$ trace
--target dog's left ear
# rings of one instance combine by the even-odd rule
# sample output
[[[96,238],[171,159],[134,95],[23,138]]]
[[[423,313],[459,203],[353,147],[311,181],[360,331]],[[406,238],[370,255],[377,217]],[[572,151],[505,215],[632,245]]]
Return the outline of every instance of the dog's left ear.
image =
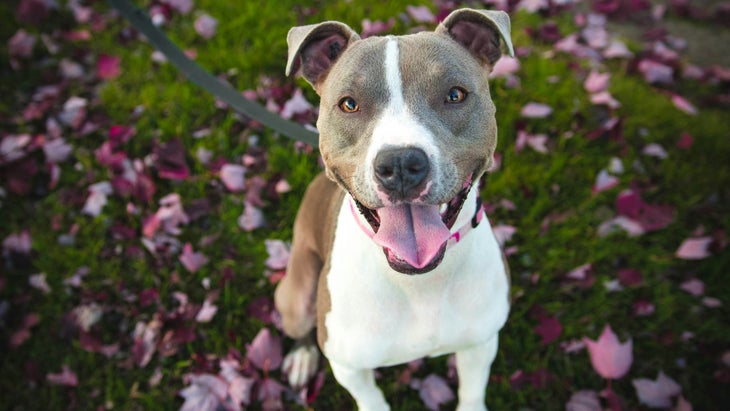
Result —
[[[510,22],[509,15],[502,11],[467,9],[457,10],[449,14],[436,29],[437,33],[447,34],[464,47],[479,60],[493,66],[501,56],[500,37],[504,42],[508,55],[514,56],[510,33]]]

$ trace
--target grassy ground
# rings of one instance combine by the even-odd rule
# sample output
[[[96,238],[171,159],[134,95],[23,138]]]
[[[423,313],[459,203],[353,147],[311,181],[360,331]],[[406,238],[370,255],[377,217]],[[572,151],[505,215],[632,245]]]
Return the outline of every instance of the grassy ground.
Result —
[[[59,164],[62,173],[57,186],[48,189],[48,175],[43,169],[32,177],[30,191],[21,195],[9,190],[7,172],[18,163],[1,164],[0,239],[27,229],[32,239],[32,253],[5,255],[0,280],[2,368],[0,410],[178,409],[183,402],[176,394],[186,386],[184,375],[196,372],[218,372],[215,359],[236,350],[242,353],[262,327],[274,328],[246,312],[259,297],[272,296],[273,288],[267,278],[265,239],[289,240],[297,206],[306,185],[319,170],[317,153],[295,148],[290,141],[249,125],[233,112],[216,107],[213,97],[186,81],[173,67],[151,61],[152,47],[122,31],[127,23],[106,15],[106,3],[92,4],[107,26],[95,31],[92,23],[78,24],[66,9],[56,11],[40,25],[18,22],[14,17],[17,1],[0,4],[2,45],[21,27],[34,34],[48,33],[60,46],[55,55],[39,44],[21,69],[11,69],[8,52],[1,53],[0,136],[45,133],[45,119],[23,119],[21,114],[39,85],[60,83],[56,68],[64,56],[82,63],[91,73],[101,53],[121,57],[120,75],[108,81],[68,80],[51,112],[57,113],[65,100],[74,94],[88,99],[88,119],[100,127],[86,135],[67,126],[62,135],[74,148],[70,159]],[[493,223],[517,228],[508,246],[518,247],[511,257],[514,308],[500,339],[501,346],[487,397],[492,410],[561,410],[575,390],[602,390],[607,383],[593,371],[587,352],[565,353],[560,343],[596,337],[608,323],[622,340],[633,339],[634,361],[629,376],[612,383],[628,409],[641,409],[630,379],[655,378],[660,369],[677,381],[695,410],[713,410],[730,401],[728,386],[730,366],[720,358],[730,350],[730,283],[726,279],[730,258],[723,245],[730,225],[728,110],[712,97],[728,92],[726,84],[684,79],[662,89],[648,85],[626,60],[607,61],[604,70],[612,73],[610,92],[622,105],[613,114],[623,120],[620,138],[586,138],[610,115],[606,109],[591,104],[582,85],[590,63],[564,54],[551,54],[551,46],[527,35],[548,20],[555,21],[564,35],[577,31],[571,13],[547,16],[522,12],[513,13],[513,44],[531,52],[520,57],[519,88],[510,88],[503,79],[495,80],[492,94],[498,108],[500,169],[489,176],[483,199],[490,205],[509,199],[515,207],[496,207],[489,217]],[[399,18],[409,4],[433,4],[419,1],[363,2],[228,2],[197,0],[193,14],[174,14],[164,31],[178,44],[195,51],[197,62],[242,90],[281,86],[286,97],[301,80],[284,79],[286,31],[292,26],[336,18],[360,30],[362,19],[383,20],[396,17],[392,33],[403,33],[415,25]],[[98,217],[81,214],[91,184],[112,178],[93,152],[104,143],[113,124],[134,126],[136,134],[121,148],[128,158],[144,162],[157,190],[148,202],[113,193]],[[268,182],[286,179],[292,190],[280,195],[262,195],[266,227],[247,232],[238,226],[245,195],[227,192],[213,167],[204,165],[195,154],[203,147],[223,162],[237,163],[245,153],[260,158],[250,142],[255,134],[267,160],[247,175]],[[189,242],[210,261],[193,273],[180,264],[175,247],[155,257],[141,245],[144,217],[155,213],[163,196],[177,192],[189,213],[204,203],[204,210],[175,236],[181,245]],[[621,233],[598,236],[597,227],[615,214],[615,197],[626,188],[635,188],[647,203],[673,206],[673,221],[664,228],[634,238]],[[145,367],[134,363],[134,329],[138,322],[148,323],[159,315],[165,316],[163,331],[190,330],[193,336],[164,356],[162,346]],[[161,178],[155,168],[154,147],[178,139],[183,143],[191,177],[180,181]],[[76,306],[101,306],[102,318],[90,331],[103,344],[119,343],[119,350],[109,358],[86,348],[72,313]],[[381,384],[394,409],[423,409],[417,391],[398,381],[404,368],[382,370]],[[196,322],[191,315],[174,318],[177,291],[197,305],[218,289],[217,313],[209,323]],[[329,375],[312,408],[325,410],[352,409],[352,401]],[[674,257],[684,239],[706,235],[716,238],[709,257],[691,262]],[[620,158],[625,168],[615,189],[593,194],[593,182],[612,157]],[[514,149],[518,129],[548,135],[548,153]],[[563,326],[558,339],[544,345],[536,331],[538,306]],[[603,286],[628,267],[642,273],[642,284],[611,293]],[[216,36],[204,41],[193,29],[197,11],[204,11],[219,20]],[[706,295],[719,299],[721,307],[710,307],[678,286],[691,277],[704,281]],[[594,285],[580,288],[566,279],[567,272],[590,262]],[[524,104],[534,101],[550,105],[554,112],[546,119],[526,119],[519,114]],[[59,372],[64,363],[79,376],[75,388],[50,384],[45,375]],[[10,342],[30,312],[40,319],[19,347]],[[669,97],[671,90],[695,103],[700,113],[693,116],[676,109]],[[449,374],[445,358],[429,360],[417,376]],[[29,285],[29,275],[44,272],[51,291],[47,293]],[[91,40],[65,41],[60,33],[92,28]],[[661,145],[668,154],[664,160],[642,153],[651,142]],[[88,272],[79,288],[63,283],[83,266]],[[654,313],[637,316],[633,307],[639,300],[654,304]],[[683,131],[695,137],[689,150],[675,147]],[[541,376],[518,387],[516,372]],[[140,296],[152,289],[157,298],[145,305]],[[307,89],[304,94],[314,103],[317,97]],[[640,43],[629,43],[635,53],[643,47]],[[43,167],[42,153],[31,153]],[[148,381],[161,372],[161,383]],[[208,128],[207,137],[192,135]]]

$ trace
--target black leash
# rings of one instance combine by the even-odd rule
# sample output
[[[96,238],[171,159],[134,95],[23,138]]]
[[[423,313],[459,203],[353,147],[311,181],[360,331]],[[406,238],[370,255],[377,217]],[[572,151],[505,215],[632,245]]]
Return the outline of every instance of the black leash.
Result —
[[[189,80],[206,90],[239,112],[292,139],[301,141],[315,147],[318,145],[318,134],[305,128],[298,124],[284,119],[266,109],[261,105],[247,99],[231,87],[217,79],[184,54],[169,38],[152,23],[148,15],[142,10],[133,5],[129,0],[108,0],[114,9],[129,21],[131,25],[145,36],[167,59],[170,63],[187,76]]]

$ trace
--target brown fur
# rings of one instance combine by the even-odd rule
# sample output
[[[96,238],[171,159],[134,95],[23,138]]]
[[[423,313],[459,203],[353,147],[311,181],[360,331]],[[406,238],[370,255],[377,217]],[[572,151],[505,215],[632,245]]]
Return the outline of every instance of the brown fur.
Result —
[[[319,346],[326,342],[326,330],[323,323],[325,315],[330,310],[329,295],[326,285],[326,276],[319,274],[326,273],[329,268],[329,260],[337,221],[332,216],[337,216],[344,197],[344,191],[320,173],[310,185],[306,192],[295,221],[291,254],[286,274],[275,291],[275,304],[282,315],[283,327],[286,334],[295,339],[305,338],[310,332],[317,322]]]

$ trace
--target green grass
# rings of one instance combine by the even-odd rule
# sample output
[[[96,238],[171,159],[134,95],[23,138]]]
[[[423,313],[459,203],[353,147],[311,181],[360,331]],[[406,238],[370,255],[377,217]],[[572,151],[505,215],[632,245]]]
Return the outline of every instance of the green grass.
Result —
[[[247,128],[234,112],[215,108],[213,97],[185,80],[172,66],[151,62],[152,47],[140,40],[119,43],[117,33],[127,23],[114,19],[88,43],[62,44],[62,54],[120,55],[122,74],[97,89],[72,81],[66,94],[90,98],[90,112],[105,118],[99,131],[86,136],[65,136],[75,145],[73,159],[63,164],[59,187],[47,190],[44,177],[37,177],[30,195],[0,197],[0,239],[27,228],[34,239],[30,265],[2,266],[0,297],[10,308],[0,323],[3,371],[0,384],[1,410],[66,409],[92,410],[101,407],[130,410],[180,408],[184,375],[201,369],[207,355],[223,357],[232,349],[242,352],[264,324],[246,315],[246,306],[257,297],[273,295],[273,287],[266,278],[264,239],[290,240],[293,220],[304,189],[319,170],[317,153],[299,153],[291,142],[266,130]],[[728,111],[701,103],[725,87],[684,81],[675,90],[698,105],[700,113],[693,117],[676,110],[665,91],[648,86],[639,76],[626,74],[626,62],[609,62],[612,95],[622,104],[615,114],[623,119],[623,139],[585,139],[586,132],[597,128],[607,112],[590,105],[582,84],[587,65],[560,54],[548,58],[543,54],[550,46],[533,41],[524,30],[544,23],[543,16],[520,13],[512,16],[514,45],[531,48],[531,53],[521,59],[521,86],[513,90],[497,79],[491,92],[498,109],[500,170],[490,175],[483,196],[488,204],[507,198],[516,204],[516,210],[497,209],[490,217],[493,224],[515,225],[517,253],[510,257],[514,301],[510,319],[500,335],[500,349],[487,395],[491,410],[562,409],[572,393],[582,389],[602,390],[606,384],[592,369],[586,351],[568,355],[559,348],[559,342],[597,336],[608,322],[622,339],[633,338],[635,360],[628,376],[614,383],[615,390],[634,408],[639,407],[630,379],[655,377],[660,369],[675,379],[696,410],[713,409],[730,400],[728,389],[712,375],[723,367],[719,358],[730,346],[728,310],[730,254],[719,250],[703,261],[682,261],[673,256],[680,243],[699,229],[709,234],[726,235],[730,226]],[[197,51],[197,62],[216,75],[223,73],[238,90],[254,89],[265,79],[279,85],[307,87],[303,81],[283,78],[288,28],[330,19],[344,21],[359,31],[361,19],[384,20],[396,16],[395,34],[411,28],[396,17],[409,5],[426,1],[360,2],[227,2],[200,0],[194,6],[219,20],[218,33],[209,41],[202,40],[193,29],[195,14],[174,17],[165,31],[178,45]],[[80,214],[88,185],[111,177],[93,156],[111,124],[135,125],[136,134],[123,148],[130,158],[145,159],[156,144],[180,138],[187,150],[192,177],[183,183],[155,178],[156,194],[149,204],[136,203],[141,214],[127,213],[129,199],[112,195],[99,218]],[[247,234],[236,223],[243,209],[243,196],[226,193],[216,175],[194,158],[201,147],[232,163],[250,150],[249,137],[256,134],[268,155],[263,177],[284,176],[293,190],[263,207],[268,226]],[[150,321],[159,306],[170,312],[177,306],[172,293],[180,290],[199,305],[208,293],[201,284],[206,277],[221,294],[216,303],[220,309],[210,323],[194,325],[197,338],[166,357],[156,354],[146,368],[135,367],[129,358],[136,322]],[[177,191],[187,207],[196,199],[209,199],[211,213],[183,227],[178,239],[205,253],[211,262],[192,275],[174,258],[155,259],[140,244],[142,216],[155,212],[162,195]],[[633,239],[619,233],[599,238],[596,227],[613,215],[616,194],[633,185],[641,186],[645,202],[675,206],[674,222],[666,228]],[[8,55],[2,52],[0,116],[5,133],[43,133],[43,123],[11,120],[24,108],[35,88],[48,79],[39,67],[20,73],[8,68]],[[122,351],[111,359],[84,350],[64,317],[77,306],[95,301],[104,308],[104,319],[96,330],[105,344],[119,342]],[[423,409],[417,391],[396,382],[403,368],[383,369],[379,383],[396,410]],[[538,304],[562,322],[560,341],[543,346],[528,312]],[[328,372],[326,384],[312,408],[326,410],[352,409],[352,400]],[[596,195],[590,191],[596,176],[613,155],[621,158],[626,169],[617,188]],[[519,121],[532,133],[547,133],[551,152],[513,151]],[[609,294],[602,285],[626,267],[640,270],[645,281],[641,286]],[[681,282],[694,275],[706,283],[707,295],[721,299],[723,307],[708,308],[678,287]],[[587,290],[565,286],[563,274],[584,263],[592,263],[596,284]],[[519,370],[530,372],[546,368],[552,377],[544,387],[511,388],[508,378]],[[40,321],[24,344],[12,349],[7,342],[25,314],[38,312]],[[79,375],[79,387],[65,388],[47,384],[45,374],[59,372],[65,363]],[[547,119],[524,121],[518,113],[530,100],[551,105],[555,112]],[[3,3],[0,14],[13,23],[0,27],[0,37],[7,39],[21,26],[12,17],[14,8]],[[45,272],[52,292],[46,295],[28,286],[28,274]],[[82,266],[90,269],[81,289],[70,288],[62,282]],[[655,314],[635,318],[631,306],[640,298],[655,304]],[[158,289],[159,301],[144,308],[133,297],[148,288]],[[430,359],[418,377],[433,372],[446,376],[446,358]],[[660,143],[670,155],[665,161],[641,153],[647,143]],[[136,231],[134,239],[116,239],[109,228],[122,223]],[[554,17],[564,34],[576,31],[569,14]],[[690,150],[679,150],[674,145],[683,131],[695,137]],[[62,30],[76,25],[65,12],[48,24]],[[60,245],[58,239],[74,227],[76,232],[71,246]],[[164,375],[156,387],[147,383],[157,367]],[[209,127],[210,136],[196,139],[193,132]],[[550,216],[563,216],[545,229],[542,223]],[[209,234],[217,236],[205,247],[198,241]],[[695,334],[688,342],[679,338],[687,330]],[[229,271],[234,279],[222,283]],[[38,34],[38,27],[22,26]],[[130,258],[125,252],[141,250]]]

